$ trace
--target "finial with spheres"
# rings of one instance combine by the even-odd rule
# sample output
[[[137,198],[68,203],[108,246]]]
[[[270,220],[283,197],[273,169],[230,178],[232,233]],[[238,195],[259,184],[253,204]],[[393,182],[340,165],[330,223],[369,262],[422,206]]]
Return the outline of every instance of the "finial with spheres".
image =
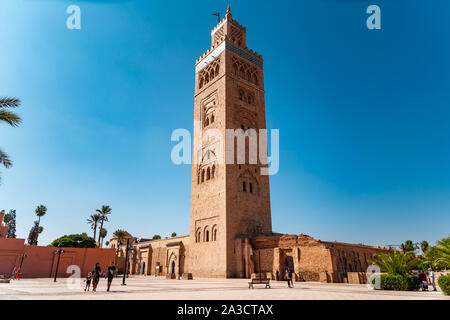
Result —
[[[230,5],[228,5],[227,11],[226,18],[232,18],[231,9],[230,10]]]

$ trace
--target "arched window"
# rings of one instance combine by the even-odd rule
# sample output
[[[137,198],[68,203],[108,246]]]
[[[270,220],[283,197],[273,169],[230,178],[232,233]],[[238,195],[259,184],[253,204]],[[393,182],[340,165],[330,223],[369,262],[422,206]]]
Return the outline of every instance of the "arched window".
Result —
[[[217,226],[214,226],[212,230],[212,241],[217,241]]]
[[[203,168],[201,176],[201,182],[203,183],[205,180],[204,181],[205,177],[205,171]]]
[[[214,179],[215,178],[215,174],[216,168],[214,165],[212,168],[211,177],[211,179]]]
[[[199,88],[202,88],[204,83],[204,81],[203,77],[201,77],[199,83]]]
[[[210,122],[211,124],[214,123],[215,119],[213,114],[211,117],[211,121]]]
[[[252,98],[249,94],[248,99],[248,104],[252,104]]]
[[[248,70],[247,75],[247,79],[250,83],[252,81],[252,77],[250,72]]]
[[[209,121],[208,117],[206,117],[205,122],[205,127],[209,126]]]
[[[252,183],[249,183],[249,192],[252,193],[253,193],[253,187]]]
[[[239,100],[242,101],[243,101],[243,93],[241,90],[239,93]]]
[[[206,177],[207,181],[211,179],[211,172],[209,167],[208,166],[207,173],[207,179]]]
[[[209,230],[207,230],[205,234],[205,242],[209,242]]]
[[[246,187],[246,183],[244,180],[243,185],[243,192],[247,192]]]
[[[205,83],[206,85],[209,81],[209,73],[206,73],[205,78]]]
[[[197,243],[201,242],[201,231],[199,228],[196,233],[196,237],[195,240]]]
[[[215,76],[218,76],[219,75],[220,67],[218,64],[215,69]]]

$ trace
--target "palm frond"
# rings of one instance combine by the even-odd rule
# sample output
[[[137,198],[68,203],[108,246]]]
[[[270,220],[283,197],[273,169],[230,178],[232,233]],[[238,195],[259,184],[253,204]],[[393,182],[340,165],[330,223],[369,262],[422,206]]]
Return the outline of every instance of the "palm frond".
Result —
[[[22,119],[16,114],[12,112],[5,110],[0,109],[0,121],[3,121],[14,127],[17,127],[22,121]]]
[[[6,168],[8,168],[12,166],[12,162],[8,155],[0,149],[0,164],[1,164]]]
[[[20,99],[19,99],[15,97],[0,97],[0,108],[5,107],[17,107],[19,106],[21,102]]]

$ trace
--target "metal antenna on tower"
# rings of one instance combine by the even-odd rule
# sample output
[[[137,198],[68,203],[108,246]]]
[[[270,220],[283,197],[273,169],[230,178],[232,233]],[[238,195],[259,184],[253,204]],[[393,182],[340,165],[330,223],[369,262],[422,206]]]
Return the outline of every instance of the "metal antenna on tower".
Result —
[[[218,17],[218,22],[220,22],[220,12],[218,12],[216,13],[211,14]]]

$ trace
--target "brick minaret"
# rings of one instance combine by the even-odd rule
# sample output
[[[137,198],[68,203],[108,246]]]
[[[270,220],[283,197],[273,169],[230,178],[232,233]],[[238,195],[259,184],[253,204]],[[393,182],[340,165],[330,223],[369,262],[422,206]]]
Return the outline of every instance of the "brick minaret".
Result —
[[[260,130],[266,128],[263,70],[263,57],[247,48],[246,39],[246,28],[234,20],[228,7],[226,17],[211,31],[212,47],[196,61],[196,73],[194,123],[194,134],[192,178],[191,213],[189,255],[189,271],[196,277],[248,277],[248,263],[243,256],[244,244],[243,239],[272,232],[270,204],[269,177],[261,175],[261,160],[250,165],[248,145],[246,147],[246,162],[239,165],[236,159],[233,164],[225,164],[225,151],[237,143],[236,139],[226,137],[226,129]]]

